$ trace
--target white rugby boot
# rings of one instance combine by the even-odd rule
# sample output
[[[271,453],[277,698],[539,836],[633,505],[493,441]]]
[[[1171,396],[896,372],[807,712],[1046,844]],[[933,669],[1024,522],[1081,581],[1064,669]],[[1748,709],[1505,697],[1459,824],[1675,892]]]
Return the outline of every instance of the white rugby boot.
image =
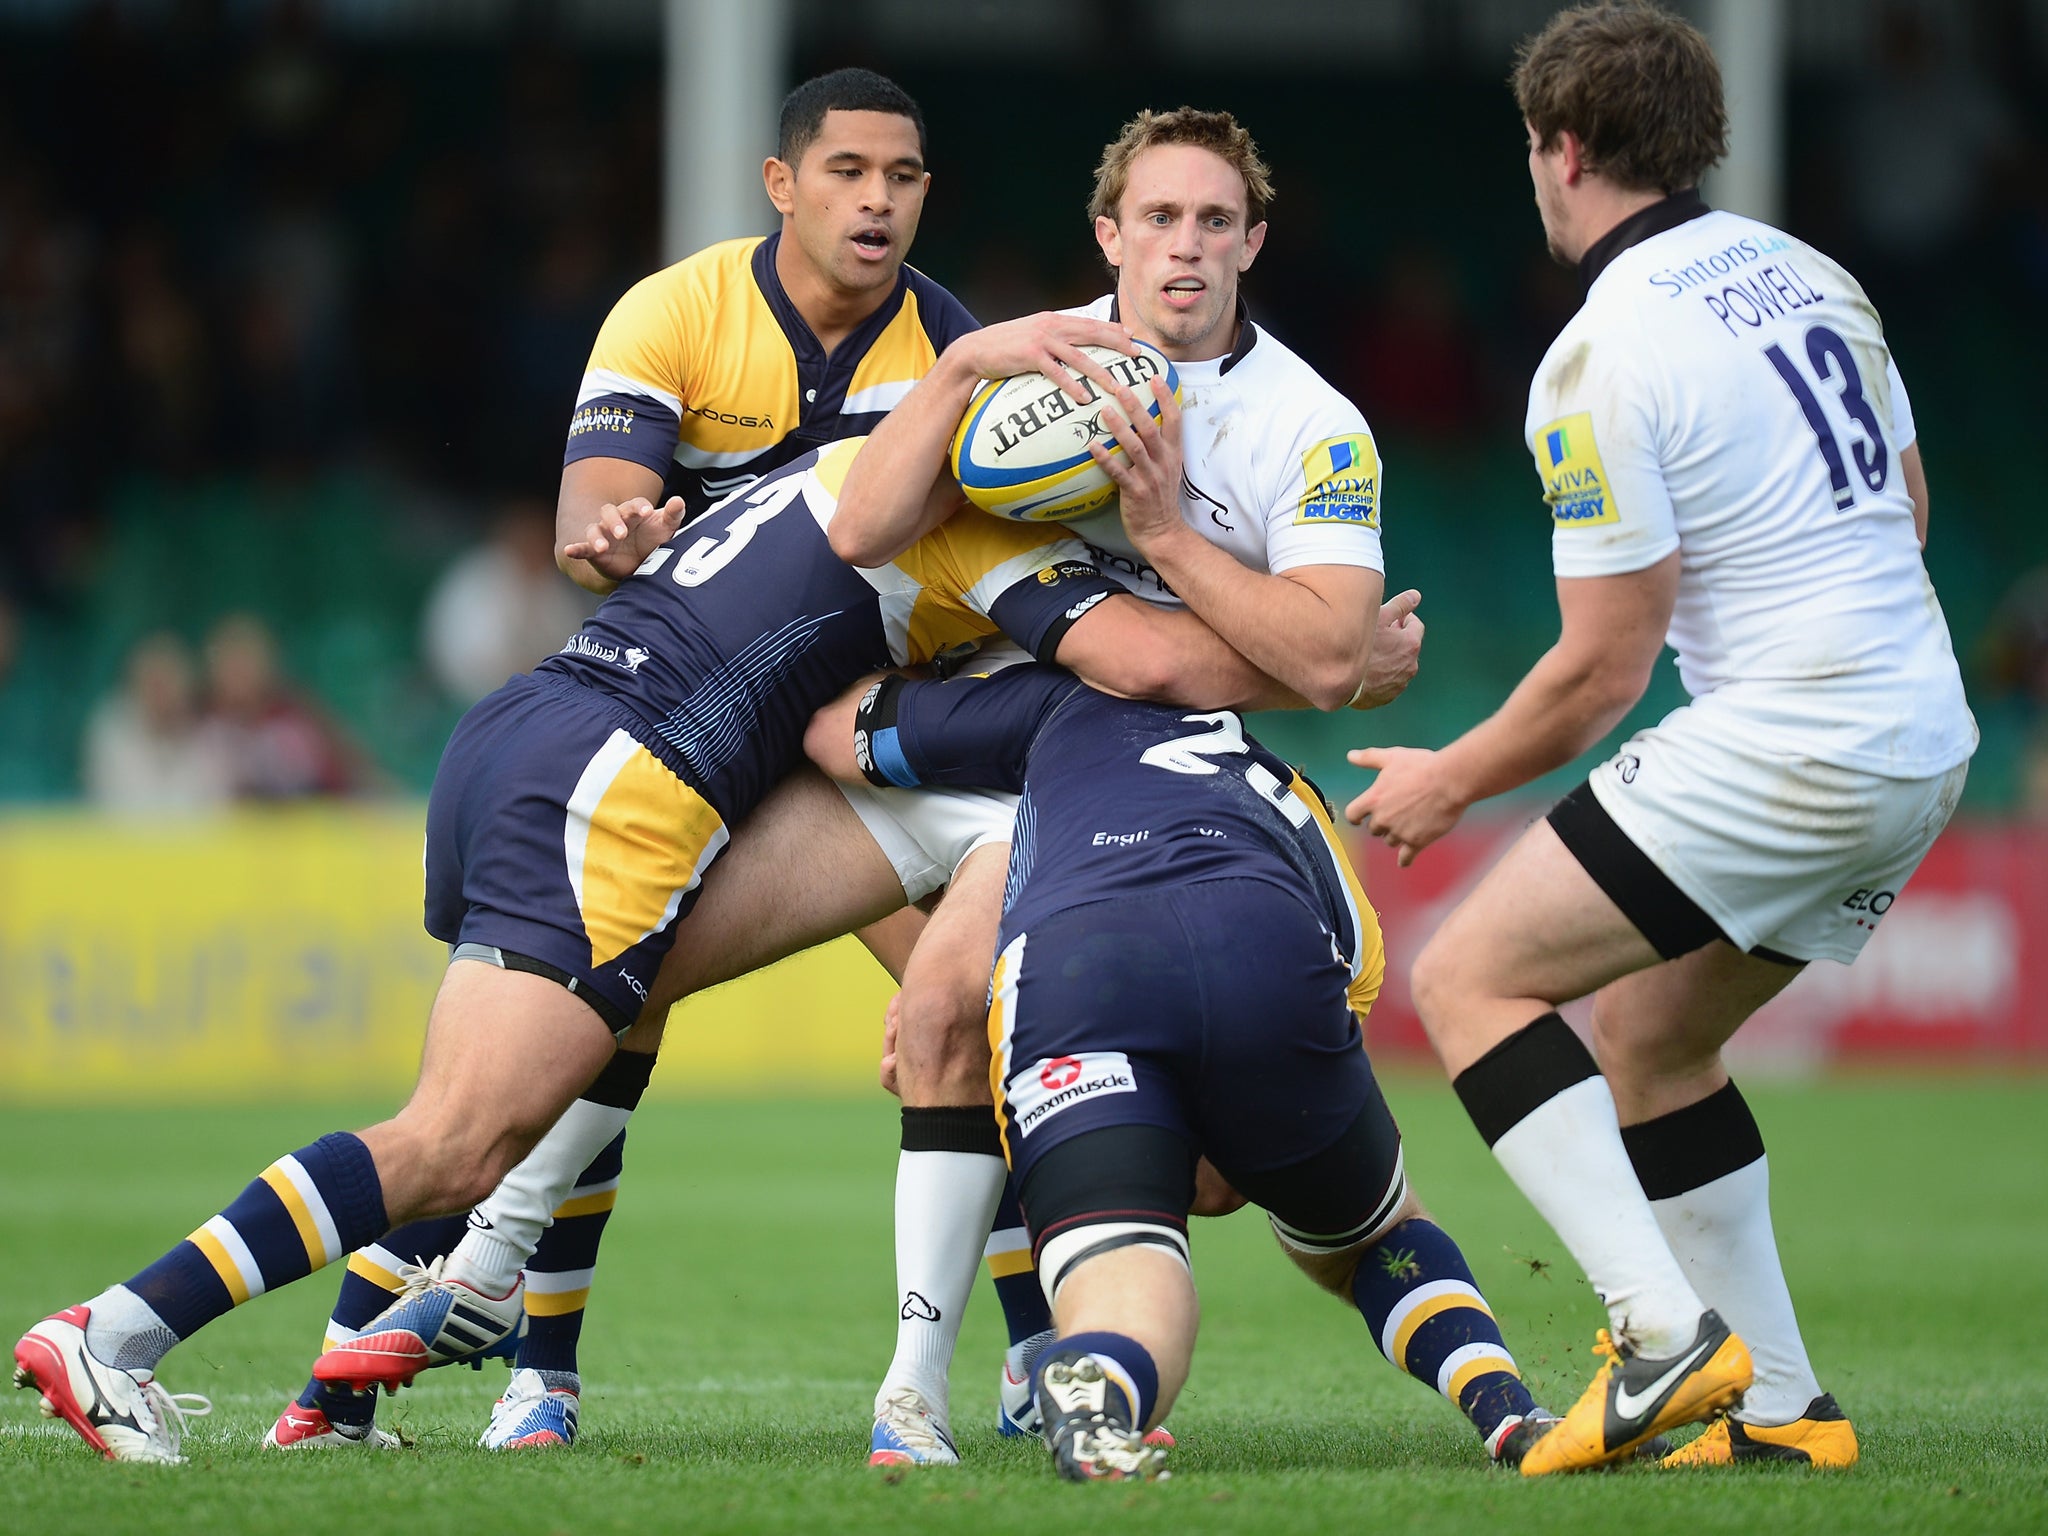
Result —
[[[84,1336],[91,1310],[80,1304],[48,1317],[27,1332],[14,1348],[16,1387],[40,1392],[44,1413],[62,1419],[107,1460],[170,1464],[182,1463],[181,1445],[186,1420],[211,1413],[211,1402],[197,1394],[169,1394],[150,1374],[109,1366],[91,1353]]]

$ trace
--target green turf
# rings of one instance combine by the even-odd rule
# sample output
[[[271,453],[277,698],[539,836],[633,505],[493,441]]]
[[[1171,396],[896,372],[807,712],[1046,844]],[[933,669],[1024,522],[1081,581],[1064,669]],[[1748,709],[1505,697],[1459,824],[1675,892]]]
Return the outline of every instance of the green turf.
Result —
[[[585,1344],[585,1437],[570,1452],[496,1457],[470,1448],[504,1373],[440,1372],[384,1410],[417,1444],[401,1453],[264,1454],[256,1441],[303,1375],[333,1290],[327,1277],[257,1300],[169,1357],[166,1385],[214,1398],[180,1469],[101,1465],[22,1394],[0,1392],[0,1531],[263,1533],[704,1531],[834,1533],[860,1530],[1430,1532],[1827,1532],[2048,1529],[2048,1202],[2042,1193],[2048,1086],[2038,1081],[1853,1082],[1752,1093],[1774,1153],[1779,1228],[1814,1358],[1862,1433],[1866,1459],[1855,1473],[1623,1474],[1528,1483],[1491,1471],[1461,1419],[1378,1357],[1356,1316],[1313,1291],[1277,1256],[1254,1213],[1198,1226],[1195,1251],[1206,1321],[1192,1381],[1171,1422],[1181,1438],[1172,1481],[1144,1488],[1056,1485],[1036,1444],[998,1440],[991,1427],[1001,1325],[985,1285],[967,1322],[954,1398],[965,1467],[889,1477],[862,1466],[870,1397],[890,1347],[889,1214],[895,1119],[885,1102],[651,1104],[638,1119]],[[16,1329],[131,1272],[218,1207],[270,1158],[366,1111],[291,1109],[106,1114],[8,1110],[0,1121],[0,1320]],[[1539,1395],[1562,1407],[1589,1376],[1597,1310],[1564,1256],[1489,1159],[1440,1082],[1417,1076],[1390,1083],[1419,1190],[1464,1245]]]

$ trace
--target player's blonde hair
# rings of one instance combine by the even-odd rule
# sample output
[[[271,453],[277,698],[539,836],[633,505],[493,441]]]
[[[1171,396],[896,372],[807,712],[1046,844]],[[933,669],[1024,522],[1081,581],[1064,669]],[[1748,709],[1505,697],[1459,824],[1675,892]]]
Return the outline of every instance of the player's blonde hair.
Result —
[[[1622,189],[1672,192],[1691,187],[1726,154],[1728,125],[1719,66],[1705,37],[1686,20],[1643,0],[1586,5],[1559,12],[1542,31],[1522,44],[1510,82],[1518,105],[1542,149],[1552,148],[1561,133],[1570,132],[1582,142],[1587,167]]]
[[[1143,150],[1160,145],[1190,145],[1211,151],[1240,173],[1246,188],[1248,228],[1263,222],[1274,194],[1269,171],[1248,131],[1229,112],[1208,112],[1186,106],[1167,112],[1141,111],[1102,152],[1089,211],[1090,218],[1118,218],[1132,163]]]

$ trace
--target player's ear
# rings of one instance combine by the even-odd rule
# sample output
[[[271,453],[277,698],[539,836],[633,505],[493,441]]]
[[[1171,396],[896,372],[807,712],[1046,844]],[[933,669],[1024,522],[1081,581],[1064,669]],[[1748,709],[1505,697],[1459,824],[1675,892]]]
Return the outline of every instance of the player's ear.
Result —
[[[793,213],[795,205],[794,185],[795,169],[772,155],[764,161],[763,170],[764,186],[770,201],[779,213],[786,216]]]
[[[1559,164],[1561,182],[1567,186],[1575,186],[1589,171],[1583,141],[1575,134],[1568,130],[1561,130],[1557,139],[1557,148],[1561,156]]]
[[[1106,262],[1112,267],[1121,268],[1121,238],[1117,222],[1112,218],[1105,215],[1095,218],[1095,236]]]
[[[1248,230],[1237,268],[1240,273],[1249,270],[1262,247],[1268,228],[1267,223],[1263,221]]]

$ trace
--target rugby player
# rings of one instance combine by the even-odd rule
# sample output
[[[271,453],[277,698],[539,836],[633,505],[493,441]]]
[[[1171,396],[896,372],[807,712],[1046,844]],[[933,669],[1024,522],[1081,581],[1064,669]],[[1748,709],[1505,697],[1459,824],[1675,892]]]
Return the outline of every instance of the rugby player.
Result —
[[[1512,1462],[1543,1422],[1457,1245],[1425,1215],[1405,1176],[1400,1137],[1363,1051],[1362,1026],[1385,972],[1379,923],[1342,850],[1318,791],[1248,736],[1233,712],[1193,713],[1108,696],[1053,668],[1022,664],[989,676],[917,683],[891,675],[851,692],[813,719],[805,749],[826,772],[893,785],[980,784],[1022,792],[989,1011],[995,1124],[1018,1182],[1039,1273],[1060,1333],[1037,1363],[1037,1399],[1057,1472],[1072,1480],[1159,1475],[1167,1453],[1143,1437],[1169,1410],[1187,1376],[1199,1314],[1186,1237],[1200,1156],[1266,1209],[1282,1249],[1318,1284],[1356,1305],[1387,1357],[1465,1411],[1494,1457]]]
[[[1849,272],[1787,233],[1705,205],[1696,183],[1725,150],[1726,121],[1719,70],[1705,39],[1685,21],[1648,5],[1599,5],[1564,11],[1523,48],[1514,77],[1538,208],[1552,253],[1578,268],[1586,296],[1533,379],[1525,430],[1551,510],[1561,636],[1494,715],[1443,750],[1361,749],[1351,759],[1379,774],[1347,811],[1410,860],[1474,804],[1564,764],[1601,738],[1639,697],[1667,639],[1692,701],[1631,740],[1525,834],[1446,921],[1415,963],[1412,988],[1419,1014],[1476,1127],[1587,1273],[1611,1320],[1595,1348],[1606,1358],[1579,1403],[1522,1460],[1530,1475],[1601,1465],[1663,1430],[1734,1409],[1665,1463],[1693,1468],[1773,1459],[1844,1468],[1858,1457],[1855,1431],[1808,1361],[1772,1234],[1763,1138],[1719,1055],[1726,1039],[1814,959],[1851,963],[1953,812],[1977,738],[1944,620],[1921,560],[1928,506],[1909,405],[1871,302]],[[1554,1008],[1594,993],[1591,1052]]]
[[[617,304],[596,339],[570,425],[558,506],[558,555],[565,572],[599,593],[612,583],[594,564],[565,553],[588,533],[603,552],[629,507],[644,515],[668,490],[667,515],[688,517],[820,443],[867,432],[946,348],[977,328],[951,294],[905,264],[927,190],[923,120],[914,101],[886,78],[848,68],[803,83],[782,104],[777,154],[764,163],[764,186],[783,223],[778,235],[719,243],[638,283]],[[979,835],[1007,836],[1008,802],[970,793],[911,796],[851,787],[839,795],[805,774],[771,796],[713,882],[725,891],[694,920],[701,938],[678,946],[656,1001],[593,1085],[479,1211],[392,1234],[352,1257],[325,1339],[326,1350],[426,1348],[438,1363],[516,1331],[493,1352],[516,1348],[515,1371],[480,1442],[490,1448],[569,1444],[577,1431],[581,1383],[576,1349],[602,1234],[617,1197],[626,1124],[649,1078],[668,1002],[879,918],[862,936],[899,979],[924,914],[904,907],[943,886]],[[289,1448],[393,1443],[373,1422],[376,1398],[330,1388],[315,1377],[278,1418],[265,1443]],[[1017,1222],[988,1249],[1015,1349],[1050,1326],[1030,1276]],[[918,1233],[954,1159],[918,1145],[905,1152],[906,1290],[929,1296],[942,1290],[913,1262]],[[921,1346],[933,1327],[911,1312],[899,1328]],[[1067,325],[1066,332],[1114,346],[1121,332]],[[427,1260],[454,1250],[444,1267],[453,1291],[433,1278]],[[957,1330],[959,1307],[948,1301],[944,1329]],[[1035,367],[1050,355],[1033,349],[1017,360]],[[805,881],[800,869],[832,870],[832,877]]]
[[[1184,659],[1184,696],[1265,696],[1268,682],[1196,620],[1135,601],[1086,563],[1077,542],[970,514],[944,526],[896,561],[863,570],[841,562],[826,537],[855,438],[792,462],[653,548],[666,523],[650,507],[621,544],[570,546],[622,584],[560,652],[471,709],[449,742],[429,803],[426,845],[427,928],[453,950],[428,1026],[418,1087],[399,1114],[358,1134],[337,1131],[273,1163],[232,1203],[127,1282],[43,1320],[16,1344],[16,1377],[108,1460],[177,1461],[185,1416],[206,1405],[166,1394],[153,1375],[163,1354],[235,1305],[308,1274],[399,1224],[480,1201],[601,1072],[638,1015],[703,879],[748,813],[799,758],[810,715],[867,670],[915,662],[1004,626],[1033,655],[1062,661],[1120,691],[1151,684],[1156,650]],[[403,1386],[427,1361],[414,1358],[338,1379],[352,1388]]]
[[[1404,593],[1382,606],[1377,445],[1358,409],[1250,318],[1238,287],[1264,241],[1272,181],[1251,137],[1229,114],[1186,109],[1137,115],[1102,153],[1091,203],[1096,240],[1116,279],[1115,291],[1067,318],[1115,324],[1174,359],[1184,393],[1177,435],[1160,437],[1138,480],[1122,471],[1123,506],[1065,524],[1089,546],[1091,557],[1139,596],[1166,607],[1189,605],[1300,703],[1371,706],[1395,696],[1414,673],[1423,625],[1410,616],[1420,594]],[[850,474],[833,545],[856,562],[889,558],[945,517],[959,495],[944,462],[951,435],[984,371],[966,347],[955,345],[875,432]],[[999,915],[991,879],[972,943],[964,936],[969,909],[958,886],[953,904],[962,926],[950,992],[938,995],[907,975],[897,1031],[907,1100],[945,1105],[962,1155],[979,1156],[991,1188],[1002,1179],[1001,1151],[987,1114],[985,1033],[956,1000],[991,956]],[[899,1349],[878,1395],[875,1459],[946,1460],[943,1367]],[[1029,1373],[1014,1360],[1003,1385],[1007,1421],[1029,1422]],[[974,855],[1000,871],[993,848]]]

